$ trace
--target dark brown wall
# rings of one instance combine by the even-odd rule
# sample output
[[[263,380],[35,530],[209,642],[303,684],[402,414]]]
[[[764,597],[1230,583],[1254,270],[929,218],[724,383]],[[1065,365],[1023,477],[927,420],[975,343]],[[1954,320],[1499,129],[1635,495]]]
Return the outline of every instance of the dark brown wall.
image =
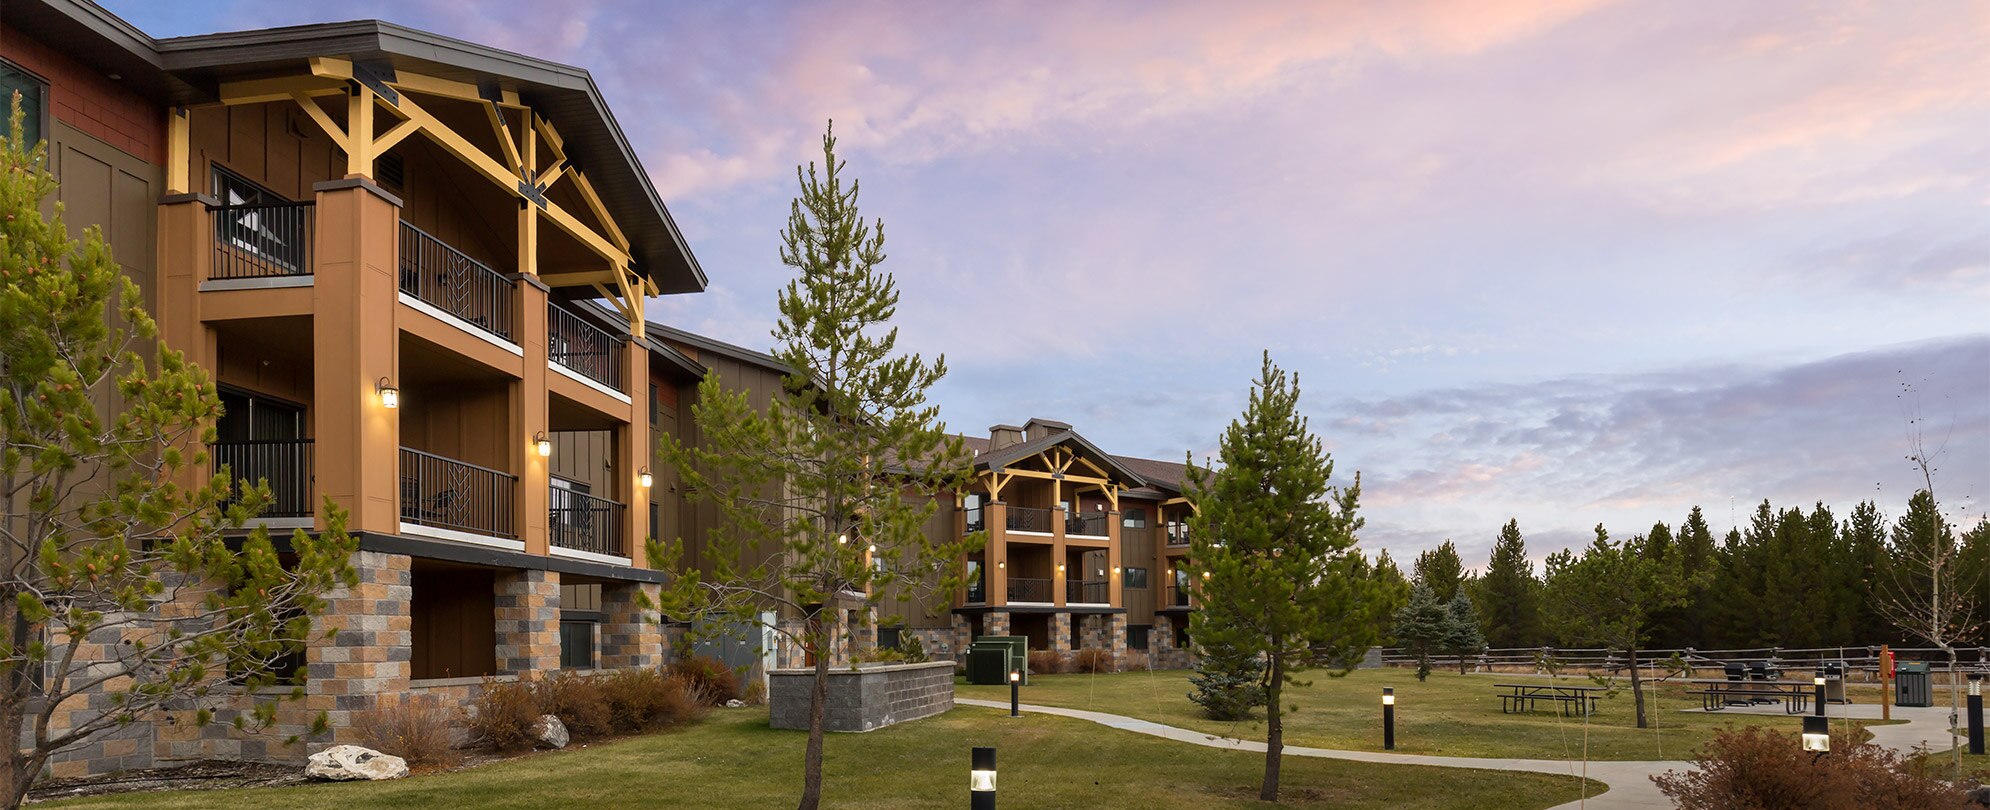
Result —
[[[411,677],[417,679],[482,676],[496,673],[495,632],[495,579],[489,570],[447,569],[426,569],[418,567],[413,571],[411,608],[412,622]]]
[[[550,468],[553,476],[587,484],[591,495],[620,501],[621,495],[617,490],[617,476],[613,474],[611,466],[614,459],[614,432],[605,430],[590,431],[560,431],[549,434],[554,447]]]
[[[402,445],[492,469],[509,471],[511,452],[508,433],[503,428],[510,423],[510,386],[508,382],[455,380],[445,383],[406,382],[403,386],[399,419]]]
[[[686,344],[675,347],[702,363],[719,376],[721,384],[731,391],[744,391],[751,406],[763,412],[770,406],[782,386],[782,375],[770,369],[713,352],[702,353]],[[720,522],[716,504],[687,498],[682,501],[678,524],[682,536],[686,541],[685,566],[707,572],[711,570],[711,560],[707,558],[707,536]],[[680,397],[679,433],[689,446],[698,446],[703,440],[694,419],[689,416],[695,396]],[[752,566],[779,550],[771,545],[757,550],[751,559],[742,561],[743,565]]]

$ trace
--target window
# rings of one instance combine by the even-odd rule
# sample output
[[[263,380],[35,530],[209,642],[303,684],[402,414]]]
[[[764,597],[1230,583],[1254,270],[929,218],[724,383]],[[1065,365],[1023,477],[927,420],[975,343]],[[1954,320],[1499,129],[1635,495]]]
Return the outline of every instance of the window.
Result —
[[[1124,571],[1124,587],[1145,589],[1149,587],[1148,578],[1148,569],[1140,567],[1126,567]]]
[[[877,649],[895,649],[899,647],[901,642],[902,628],[896,627],[882,627],[878,629],[877,644]]]
[[[649,505],[649,517],[650,537],[654,539],[665,536],[661,533],[660,504],[652,500]]]
[[[659,423],[659,416],[658,386],[654,383],[650,383],[648,390],[649,402],[649,424],[654,427]]]
[[[1190,643],[1187,623],[1184,621],[1174,625],[1174,646],[1178,649],[1189,649]]]
[[[595,621],[579,620],[569,621],[563,620],[560,624],[561,658],[560,665],[562,669],[594,669],[594,633],[597,625]]]
[[[214,217],[217,241],[267,265],[275,272],[263,275],[304,273],[307,242],[305,223],[308,213],[307,209],[217,165],[212,170],[214,195],[222,204]]]
[[[1144,509],[1138,508],[1128,508],[1123,513],[1123,526],[1127,528],[1144,528],[1146,525],[1146,518]]]
[[[966,603],[985,603],[985,578],[982,560],[968,560],[966,571]]]
[[[45,136],[45,128],[47,84],[35,75],[4,60],[0,60],[0,113],[0,135],[11,134],[11,105],[14,92],[20,93],[23,116],[23,144],[30,149]]]
[[[1138,650],[1149,650],[1149,636],[1152,629],[1150,625],[1137,625],[1128,627],[1128,636],[1127,643],[1129,649]]]

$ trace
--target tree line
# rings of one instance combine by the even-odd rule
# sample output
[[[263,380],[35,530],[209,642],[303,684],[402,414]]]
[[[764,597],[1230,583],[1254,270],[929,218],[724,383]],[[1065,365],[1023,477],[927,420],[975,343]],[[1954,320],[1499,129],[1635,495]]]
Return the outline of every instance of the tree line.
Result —
[[[1948,548],[1957,568],[1953,578],[1977,628],[1990,625],[1990,518],[1981,518],[1966,531],[1945,519],[1928,491],[1918,491],[1897,518],[1890,519],[1873,500],[1858,503],[1842,518],[1827,505],[1779,508],[1764,499],[1745,523],[1717,537],[1697,505],[1675,526],[1661,521],[1623,541],[1614,541],[1601,524],[1591,545],[1550,554],[1537,572],[1516,519],[1501,527],[1483,571],[1468,571],[1451,540],[1417,556],[1410,582],[1429,591],[1431,599],[1446,606],[1462,595],[1474,606],[1485,645],[1495,648],[1600,645],[1622,648],[1679,649],[1803,648],[1923,643],[1887,619],[1886,605],[1928,589],[1927,571],[1909,563],[1934,548]],[[1612,621],[1641,625],[1637,629],[1598,627]],[[1959,643],[1986,644],[1981,631]],[[1403,637],[1402,628],[1394,636],[1407,647],[1419,642]]]

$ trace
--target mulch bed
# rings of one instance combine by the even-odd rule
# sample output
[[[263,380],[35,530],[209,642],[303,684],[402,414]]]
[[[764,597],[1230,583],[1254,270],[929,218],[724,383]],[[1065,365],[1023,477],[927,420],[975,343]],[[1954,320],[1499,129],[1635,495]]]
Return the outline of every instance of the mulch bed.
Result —
[[[244,762],[201,761],[179,767],[147,769],[102,776],[39,782],[30,792],[29,801],[41,801],[141,791],[170,790],[209,790],[243,787],[300,784],[305,781],[302,766]]]

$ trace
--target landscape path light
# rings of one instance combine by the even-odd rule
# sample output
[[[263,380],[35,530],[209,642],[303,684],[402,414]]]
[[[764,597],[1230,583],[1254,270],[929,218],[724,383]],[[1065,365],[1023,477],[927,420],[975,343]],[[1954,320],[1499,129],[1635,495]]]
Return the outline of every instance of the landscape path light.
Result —
[[[1803,750],[1821,756],[1830,751],[1829,724],[1828,719],[1820,715],[1810,715],[1803,718],[1802,744]]]
[[[1392,687],[1383,687],[1382,702],[1384,733],[1384,750],[1393,750],[1395,746],[1395,696]]]
[[[1020,717],[1019,706],[1019,690],[1021,679],[1021,670],[1011,670],[1009,674],[1009,683],[1011,687],[1011,708],[1010,717]]]
[[[1815,715],[1821,717],[1825,716],[1826,692],[1826,685],[1827,679],[1824,668],[1820,666],[1817,670],[1813,680],[1814,687]]]
[[[996,749],[992,747],[973,747],[971,757],[970,788],[970,810],[994,810],[995,804],[997,776],[996,765]]]
[[[1985,753],[1984,717],[1981,686],[1983,675],[1982,671],[1971,671],[1968,675],[1968,692],[1967,703],[1969,752],[1977,756]]]

